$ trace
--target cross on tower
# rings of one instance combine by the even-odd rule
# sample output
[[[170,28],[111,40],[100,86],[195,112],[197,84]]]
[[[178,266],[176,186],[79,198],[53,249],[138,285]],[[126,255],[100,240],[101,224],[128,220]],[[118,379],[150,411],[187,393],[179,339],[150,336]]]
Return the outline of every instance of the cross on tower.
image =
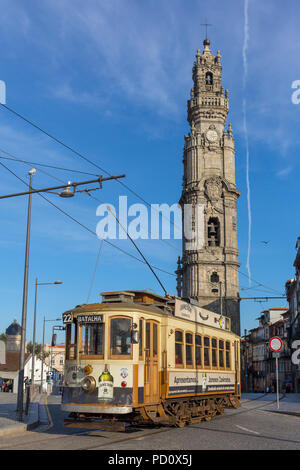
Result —
[[[201,25],[201,26],[205,26],[206,30],[206,40],[207,38],[207,28],[210,26],[212,26],[212,24],[208,24],[206,19],[206,23],[202,24]]]

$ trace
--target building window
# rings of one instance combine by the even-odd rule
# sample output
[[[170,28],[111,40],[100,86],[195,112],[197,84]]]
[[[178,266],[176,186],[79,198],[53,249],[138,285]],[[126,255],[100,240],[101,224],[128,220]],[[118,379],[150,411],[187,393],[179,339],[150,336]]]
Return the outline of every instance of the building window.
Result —
[[[217,272],[213,272],[210,278],[210,282],[215,283],[219,283],[219,276]]]
[[[61,355],[60,357],[60,365],[63,365],[64,363],[64,359]]]
[[[186,341],[186,367],[188,367],[192,368],[193,366],[193,334],[189,333],[186,333],[185,337]]]
[[[206,85],[213,85],[213,74],[211,72],[207,72],[206,75]]]
[[[175,333],[175,361],[176,367],[182,367],[183,365],[183,333],[182,331],[176,330]]]
[[[210,218],[208,222],[208,245],[213,247],[218,246],[220,246],[220,223],[218,219],[219,218]]]

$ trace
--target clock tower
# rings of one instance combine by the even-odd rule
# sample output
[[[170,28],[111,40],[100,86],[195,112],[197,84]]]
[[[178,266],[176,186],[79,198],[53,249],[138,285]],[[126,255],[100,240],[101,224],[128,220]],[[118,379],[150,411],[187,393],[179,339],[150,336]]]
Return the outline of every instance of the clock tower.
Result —
[[[198,49],[193,68],[193,85],[190,98],[187,103],[187,117],[191,130],[185,137],[183,160],[184,168],[182,196],[180,200],[183,216],[183,255],[178,259],[177,282],[177,292],[180,297],[194,299],[201,306],[231,318],[232,331],[240,335],[240,316],[238,274],[237,221],[237,200],[240,194],[235,185],[235,147],[231,124],[225,126],[229,107],[228,89],[224,91],[222,84],[222,71],[220,50],[214,57],[210,50],[210,41],[205,38],[203,54]],[[185,228],[187,221],[196,236],[196,243],[190,243],[191,239],[187,238]]]

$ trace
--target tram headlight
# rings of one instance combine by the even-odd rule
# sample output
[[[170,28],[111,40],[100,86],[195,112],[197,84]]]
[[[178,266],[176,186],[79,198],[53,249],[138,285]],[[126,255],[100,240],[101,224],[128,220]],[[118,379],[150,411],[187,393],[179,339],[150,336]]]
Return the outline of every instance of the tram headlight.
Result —
[[[90,365],[86,365],[88,366],[85,366],[83,370],[85,375],[90,375],[93,371],[93,367]]]
[[[96,380],[91,376],[87,376],[82,380],[81,385],[83,390],[88,393],[92,393],[96,388]]]

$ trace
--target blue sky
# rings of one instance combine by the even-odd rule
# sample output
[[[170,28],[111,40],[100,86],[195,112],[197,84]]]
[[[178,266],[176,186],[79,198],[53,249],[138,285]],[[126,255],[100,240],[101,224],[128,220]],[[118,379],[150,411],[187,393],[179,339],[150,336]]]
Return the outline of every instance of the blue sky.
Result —
[[[200,25],[207,18],[213,25],[209,31],[212,52],[221,51],[224,87],[229,89],[230,105],[229,119],[235,136],[237,186],[242,193],[238,203],[238,238],[242,273],[247,274],[248,220],[246,174],[246,154],[242,107],[243,98],[247,103],[247,122],[249,145],[252,229],[250,262],[251,276],[257,281],[250,284],[246,276],[240,275],[241,296],[283,294],[285,281],[294,275],[295,242],[299,234],[298,162],[300,105],[291,104],[292,82],[300,78],[298,17],[300,13],[299,1],[291,0],[282,7],[282,2],[271,0],[249,0],[248,17],[249,37],[247,53],[248,74],[245,91],[243,87],[244,2],[240,0],[223,1],[181,0],[90,0],[84,3],[77,0],[12,1],[2,0],[0,37],[1,49],[0,79],[5,81],[7,89],[7,105],[29,118],[113,174],[126,174],[126,184],[150,203],[177,203],[181,192],[183,136],[188,132],[186,105],[192,83],[192,67],[197,48],[201,49],[205,33]],[[86,302],[100,242],[83,229],[64,217],[38,196],[33,196],[27,335],[29,341],[32,333],[35,276],[42,282],[62,280],[63,286],[40,286],[38,302],[38,338],[41,342],[43,314],[49,319],[55,318],[68,308]],[[0,331],[4,330],[15,316],[21,322],[21,315],[27,198],[1,200],[1,236]],[[95,173],[96,169],[6,111],[0,108],[0,149],[27,160]],[[90,301],[98,301],[100,291],[149,288],[161,293],[155,278],[144,266],[104,244]],[[64,200],[50,194],[48,198],[94,231],[98,221],[96,215],[97,202],[80,193],[71,200]],[[172,241],[173,248],[160,241],[143,240],[139,244],[151,263],[170,272],[174,272],[181,246],[180,241]],[[264,304],[241,301],[242,328],[253,328],[260,311],[270,306],[285,306],[286,302],[275,300]],[[95,196],[105,202],[116,203],[119,195],[128,195],[129,204],[141,202],[116,182],[107,182]],[[1,167],[0,193],[5,194],[24,190],[24,185]],[[35,187],[59,184],[57,180],[38,171],[34,178]],[[48,169],[59,181],[82,180],[86,176]],[[28,166],[0,159],[21,177],[27,178]],[[175,294],[175,277],[161,273],[160,277],[170,293]],[[116,241],[118,245],[136,255],[129,241]],[[51,339],[49,323],[46,340]],[[256,284],[272,287],[273,291]],[[261,240],[271,240],[267,246]]]

